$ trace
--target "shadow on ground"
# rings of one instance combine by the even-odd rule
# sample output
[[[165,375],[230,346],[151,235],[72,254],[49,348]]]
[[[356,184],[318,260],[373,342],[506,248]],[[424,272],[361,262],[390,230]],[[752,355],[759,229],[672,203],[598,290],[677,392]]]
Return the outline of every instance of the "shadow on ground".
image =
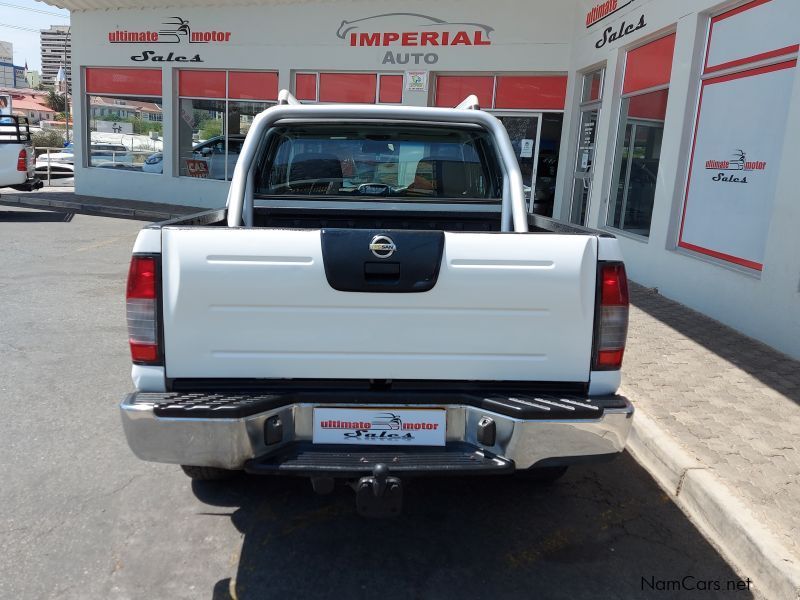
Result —
[[[75,213],[68,212],[36,211],[38,212],[23,211],[4,210],[0,212],[0,222],[71,222]]]
[[[678,303],[668,299],[649,289],[637,284],[631,284],[631,302],[634,306],[744,371],[765,385],[785,396],[800,406],[800,362],[764,344],[742,334],[719,322]]]
[[[628,454],[612,463],[596,468],[574,468],[557,484],[543,487],[510,478],[416,480],[406,487],[405,514],[394,520],[367,521],[355,515],[354,494],[343,486],[329,496],[314,496],[306,479],[242,477],[226,484],[194,483],[195,496],[208,505],[235,509],[228,515],[244,537],[236,577],[219,581],[213,591],[213,600],[292,597],[315,598],[535,598],[681,598],[691,591],[674,589],[677,580],[691,587],[701,580],[718,581],[723,590],[702,592],[702,598],[752,598],[751,592],[725,592],[728,580],[739,581],[730,568]]]

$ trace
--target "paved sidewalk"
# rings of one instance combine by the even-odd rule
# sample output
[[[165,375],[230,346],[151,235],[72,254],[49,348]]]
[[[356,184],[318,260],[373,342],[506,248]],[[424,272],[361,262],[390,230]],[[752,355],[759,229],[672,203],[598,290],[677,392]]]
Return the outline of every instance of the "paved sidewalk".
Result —
[[[667,434],[722,482],[785,547],[800,559],[800,363],[715,321],[635,284],[631,288],[631,322],[624,364],[622,391]]]
[[[0,205],[37,209],[75,212],[83,214],[106,216],[148,221],[160,221],[195,213],[206,209],[182,205],[106,198],[74,194],[73,187],[46,187],[41,190],[33,192],[21,192],[8,188],[0,188]]]

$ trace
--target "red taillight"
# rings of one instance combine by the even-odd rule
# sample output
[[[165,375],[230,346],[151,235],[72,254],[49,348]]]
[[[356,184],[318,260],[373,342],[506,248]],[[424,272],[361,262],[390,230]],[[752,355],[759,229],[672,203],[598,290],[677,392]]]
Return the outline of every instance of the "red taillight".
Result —
[[[17,167],[17,171],[23,172],[27,172],[28,168],[27,163],[27,152],[25,149],[21,149],[18,155]]]
[[[126,298],[152,299],[156,299],[156,261],[154,257],[134,256],[131,261],[127,285],[127,291]]]
[[[596,351],[593,370],[619,370],[621,366],[625,347],[628,325],[629,299],[626,272],[623,263],[609,262],[600,265],[600,290],[596,347]]]
[[[150,256],[138,256],[134,255],[131,261],[128,278],[126,298],[127,320],[132,360],[137,363],[143,363],[152,364],[160,362],[160,353],[158,343],[157,318],[157,285],[158,281],[157,258]]]

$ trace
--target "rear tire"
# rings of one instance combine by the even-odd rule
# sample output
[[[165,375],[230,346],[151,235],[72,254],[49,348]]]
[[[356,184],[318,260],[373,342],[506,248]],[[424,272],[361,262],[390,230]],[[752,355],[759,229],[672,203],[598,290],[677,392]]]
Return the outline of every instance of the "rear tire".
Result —
[[[200,466],[180,465],[185,474],[193,480],[202,481],[209,481],[229,479],[236,475],[237,471],[236,471],[213,467],[204,467]]]
[[[549,484],[554,482],[561,478],[567,471],[568,466],[554,466],[552,467],[537,467],[516,471],[515,476],[522,480],[544,484]]]

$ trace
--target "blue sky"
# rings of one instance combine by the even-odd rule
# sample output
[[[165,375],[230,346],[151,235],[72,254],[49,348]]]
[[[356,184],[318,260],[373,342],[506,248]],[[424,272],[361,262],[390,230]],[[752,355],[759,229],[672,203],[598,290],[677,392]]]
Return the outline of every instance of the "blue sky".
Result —
[[[14,49],[14,64],[22,67],[27,59],[29,70],[41,70],[40,43],[38,30],[47,28],[51,25],[64,25],[69,24],[69,12],[35,0],[0,0],[0,40],[13,43]],[[16,29],[12,27],[22,27],[36,30],[30,31]],[[34,9],[38,11],[43,11],[51,14],[43,14],[26,9]]]

